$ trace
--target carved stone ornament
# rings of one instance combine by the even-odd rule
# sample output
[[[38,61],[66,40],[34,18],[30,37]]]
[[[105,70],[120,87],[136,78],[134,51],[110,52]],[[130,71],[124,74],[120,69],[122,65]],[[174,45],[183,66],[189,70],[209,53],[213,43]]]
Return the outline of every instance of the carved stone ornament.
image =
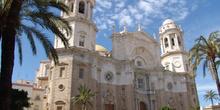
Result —
[[[173,63],[175,67],[180,68],[181,67],[181,63],[178,61],[176,61]]]
[[[176,106],[175,105],[175,99],[174,101],[173,97],[170,97],[168,100],[168,104],[172,107]]]
[[[112,95],[112,91],[108,90],[104,95],[103,97],[104,99],[105,104],[114,104],[115,102],[115,98],[113,94]]]
[[[65,88],[66,87],[62,84],[61,83],[58,87],[59,91],[63,91]]]

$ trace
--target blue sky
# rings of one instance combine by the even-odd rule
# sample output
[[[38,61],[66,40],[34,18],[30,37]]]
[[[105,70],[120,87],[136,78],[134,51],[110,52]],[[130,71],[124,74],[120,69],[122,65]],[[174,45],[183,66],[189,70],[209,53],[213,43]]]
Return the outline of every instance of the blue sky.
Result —
[[[187,52],[193,46],[194,40],[200,36],[200,35],[207,36],[212,32],[220,29],[220,0],[96,0],[96,3],[94,11],[94,21],[99,30],[99,31],[96,35],[96,44],[104,46],[109,52],[112,46],[110,38],[107,38],[112,34],[113,28],[114,23],[116,27],[116,31],[123,31],[123,24],[126,23],[128,31],[138,31],[138,24],[142,24],[142,29],[150,35],[153,36],[154,32],[157,36],[159,32],[159,28],[166,19],[169,18],[173,20],[182,27],[183,31],[185,32],[184,37]],[[47,60],[47,59],[41,44],[38,42],[36,42],[37,48],[37,56],[33,56],[31,51],[30,46],[25,37],[22,37],[23,53],[23,62],[22,66],[19,65],[17,49],[15,55],[15,62],[12,81],[15,82],[17,78],[30,80],[34,82],[35,69],[39,68],[39,64],[41,60]],[[205,93],[205,91],[213,89],[217,92],[215,83],[207,71],[207,76],[203,79],[202,72],[202,67],[198,68],[196,80],[198,92],[200,103],[203,106],[211,104],[211,102],[206,102],[203,100],[203,96]],[[45,31],[45,32],[51,40],[54,43],[54,35],[50,33]]]

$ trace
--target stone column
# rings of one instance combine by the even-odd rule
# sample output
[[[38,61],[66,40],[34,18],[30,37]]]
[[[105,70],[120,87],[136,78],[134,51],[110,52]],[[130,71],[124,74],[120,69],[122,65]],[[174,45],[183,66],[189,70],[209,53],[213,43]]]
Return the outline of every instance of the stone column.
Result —
[[[176,33],[174,38],[177,38],[175,40],[175,44],[177,44],[177,48],[180,49],[178,38],[177,34]]]
[[[91,19],[93,22],[93,12],[94,8],[93,6],[92,10],[91,14],[92,12]]]
[[[77,10],[78,7],[77,0],[75,0],[74,5],[74,16],[77,16],[77,12],[78,8]]]
[[[87,11],[87,20],[90,20],[90,1],[88,1],[87,8],[88,8]]]

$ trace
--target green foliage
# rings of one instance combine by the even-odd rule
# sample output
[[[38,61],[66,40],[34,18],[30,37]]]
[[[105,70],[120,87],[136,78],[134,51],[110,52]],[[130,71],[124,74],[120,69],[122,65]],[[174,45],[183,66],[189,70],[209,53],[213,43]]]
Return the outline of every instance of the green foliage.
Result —
[[[195,44],[190,50],[189,59],[189,63],[192,68],[193,71],[190,72],[194,72],[190,74],[196,73],[198,67],[201,62],[203,61],[203,75],[205,78],[206,74],[206,70],[208,69],[208,70],[211,74],[216,83],[218,90],[220,96],[220,86],[219,79],[218,75],[217,68],[220,63],[220,59],[219,61],[220,55],[219,51],[220,47],[220,35],[219,31],[214,31],[216,32],[211,33],[207,39],[205,37],[201,36],[195,40]]]
[[[216,93],[214,92],[216,91],[211,90],[210,91],[206,91],[206,94],[203,96],[205,101],[207,102],[209,99],[211,102],[213,106],[213,100],[219,100],[218,94]]]
[[[21,63],[22,65],[22,49],[21,34],[25,34],[31,46],[33,55],[36,55],[37,51],[36,52],[36,47],[34,37],[41,42],[45,50],[47,56],[52,56],[49,58],[52,58],[56,65],[58,62],[58,58],[55,50],[52,43],[46,35],[46,34],[42,33],[42,30],[47,30],[55,34],[56,34],[57,37],[61,39],[65,47],[68,47],[68,42],[64,34],[64,31],[67,36],[68,36],[72,34],[72,30],[67,21],[59,16],[59,15],[52,12],[49,10],[52,8],[56,9],[61,10],[66,13],[69,14],[69,8],[63,3],[56,0],[24,0],[22,4],[21,10],[19,16],[19,18],[14,18],[17,19],[16,28],[17,35],[16,36],[16,42],[19,54],[20,65]],[[9,11],[12,1],[13,0],[1,0],[0,5],[0,16],[3,20],[0,19],[1,22],[0,27],[0,40],[2,36],[2,31],[1,27],[5,27],[7,20],[8,11]],[[30,23],[26,24],[25,25],[24,21]],[[29,24],[32,23],[31,25]]]
[[[22,90],[21,91],[17,89],[12,89],[11,96],[11,108],[10,106],[11,110],[23,110],[23,107],[28,108],[31,106],[31,103],[27,102],[31,99],[29,98],[28,97],[28,93],[26,91]]]
[[[158,110],[173,110],[173,108],[165,106],[163,106],[163,107]]]
[[[197,107],[190,106],[190,110],[200,110],[200,106],[195,106]]]
[[[93,104],[89,101],[91,101],[94,99],[91,97],[96,96],[94,95],[98,92],[91,92],[91,88],[90,90],[86,85],[87,84],[82,84],[84,85],[81,85],[77,88],[80,93],[81,94],[79,94],[72,98],[74,102],[74,103],[78,102],[82,104],[82,110],[87,110],[87,102],[91,107],[92,105]]]
[[[206,39],[205,37],[201,36],[195,40],[195,44],[190,50],[190,60],[189,58],[190,63],[193,67],[193,72],[196,73],[196,71],[200,63],[200,62],[204,60],[203,67],[203,75],[206,76],[206,69],[209,68],[209,71],[212,73],[213,72],[209,67],[211,66],[211,62],[212,58],[220,58],[219,50],[220,42],[220,36],[219,31],[214,31],[216,32],[211,33],[209,37]]]

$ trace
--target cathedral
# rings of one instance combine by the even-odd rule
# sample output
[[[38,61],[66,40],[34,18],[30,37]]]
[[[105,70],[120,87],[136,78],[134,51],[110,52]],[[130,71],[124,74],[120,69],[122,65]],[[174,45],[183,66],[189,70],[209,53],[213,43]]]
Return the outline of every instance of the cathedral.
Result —
[[[173,107],[176,110],[189,110],[190,106],[194,106],[199,105],[199,103],[194,74],[190,74],[190,70],[188,62],[188,54],[186,51],[184,41],[184,33],[180,26],[170,19],[165,20],[159,30],[158,37],[159,41],[156,40],[156,36],[152,37],[141,29],[141,24],[137,31],[128,32],[125,24],[123,31],[117,33],[113,25],[113,34],[109,37],[112,41],[112,49],[110,52],[100,45],[96,45],[96,33],[99,31],[93,21],[93,12],[95,4],[95,0],[64,0],[65,4],[69,5],[71,12],[70,16],[61,12],[61,16],[69,22],[72,28],[72,36],[66,36],[68,40],[70,48],[65,49],[60,38],[55,36],[54,48],[56,49],[59,59],[59,64],[55,65],[52,59],[40,62],[40,67],[36,69],[35,82],[37,86],[45,89],[45,94],[43,98],[43,110],[81,110],[81,104],[73,102],[72,98],[80,93],[77,89],[79,85],[86,84],[92,91],[97,93],[91,102],[93,106],[89,106],[88,110],[157,110],[165,106]]]

